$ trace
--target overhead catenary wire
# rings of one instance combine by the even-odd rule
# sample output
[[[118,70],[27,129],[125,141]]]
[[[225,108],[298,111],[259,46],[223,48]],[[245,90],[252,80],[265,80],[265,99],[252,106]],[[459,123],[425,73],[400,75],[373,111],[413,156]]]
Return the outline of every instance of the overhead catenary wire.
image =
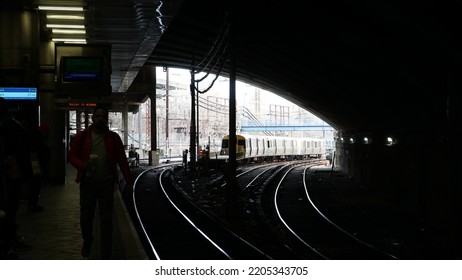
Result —
[[[218,78],[224,67],[228,59],[229,55],[229,36],[230,24],[226,16],[223,24],[211,48],[205,57],[197,64],[192,66],[191,74],[192,80],[191,87],[199,93],[201,94],[206,92],[210,90],[213,86],[215,82]],[[204,81],[219,65],[219,68],[216,72],[216,76],[205,90],[200,90],[198,84],[200,82]],[[201,78],[197,79],[194,78],[194,74],[201,73],[205,71],[207,69],[206,73]]]
[[[204,58],[197,64],[193,66],[194,72],[195,74],[203,72],[208,66],[210,62],[216,54],[221,47],[223,43],[223,42],[228,40],[229,24],[228,16],[226,14],[224,22],[218,34],[217,38],[212,46],[212,47]],[[214,55],[210,58],[209,58],[212,53],[214,53]],[[206,63],[204,66],[200,67],[200,66],[205,63]],[[216,46],[219,45],[219,47]]]
[[[218,72],[215,77],[210,84],[205,90],[199,90],[198,86],[194,86],[194,88],[197,92],[202,94],[210,90],[211,89],[218,78],[225,64],[229,54],[229,52],[226,57],[223,61],[219,71]]]

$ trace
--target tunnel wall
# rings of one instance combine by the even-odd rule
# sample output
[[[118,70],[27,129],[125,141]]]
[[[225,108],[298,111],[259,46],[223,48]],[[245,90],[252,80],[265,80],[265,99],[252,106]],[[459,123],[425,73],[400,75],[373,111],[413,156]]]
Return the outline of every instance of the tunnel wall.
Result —
[[[456,198],[460,196],[460,187],[454,186],[451,180],[450,167],[457,162],[452,160],[448,148],[448,138],[439,132],[431,133],[420,131],[395,132],[391,133],[368,133],[369,144],[364,142],[364,134],[349,134],[340,132],[336,140],[336,166],[349,175],[360,187],[376,189],[399,208],[403,214],[419,220],[421,224],[421,230],[427,233],[432,242],[455,242],[460,222],[460,199],[458,203]],[[387,143],[387,137],[394,139],[393,143]]]

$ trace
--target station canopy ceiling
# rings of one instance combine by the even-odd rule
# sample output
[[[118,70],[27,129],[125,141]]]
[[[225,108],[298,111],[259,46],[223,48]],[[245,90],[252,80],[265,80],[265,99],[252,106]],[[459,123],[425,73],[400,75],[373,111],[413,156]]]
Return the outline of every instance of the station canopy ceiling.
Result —
[[[335,128],[343,130],[412,129],[421,127],[423,123],[445,115],[449,83],[460,80],[462,40],[460,33],[462,4],[458,1],[416,1],[364,0],[350,1],[236,0],[228,1],[206,0],[171,0],[167,1],[141,0],[89,0],[85,1],[35,0],[34,5],[84,4],[86,8],[87,43],[110,43],[112,47],[112,87],[114,92],[138,101],[146,99],[146,87],[150,82],[151,66],[160,66],[190,69],[194,65],[197,69],[229,76],[234,66],[237,79],[271,91],[300,105],[323,119]]]

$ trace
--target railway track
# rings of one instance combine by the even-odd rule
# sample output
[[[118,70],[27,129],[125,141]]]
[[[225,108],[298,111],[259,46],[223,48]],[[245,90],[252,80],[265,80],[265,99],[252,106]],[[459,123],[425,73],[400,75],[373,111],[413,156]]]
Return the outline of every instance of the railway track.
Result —
[[[172,167],[146,170],[138,177],[133,197],[139,230],[145,237],[145,246],[151,249],[151,259],[343,259],[395,259],[396,257],[360,239],[343,229],[325,215],[311,200],[306,178],[308,169],[320,163],[315,161],[282,162],[239,168],[237,179],[240,190],[236,201],[229,201],[226,197],[226,186],[222,180],[217,179],[213,186],[209,185],[201,186],[196,182],[187,190],[179,186]],[[225,208],[227,215],[222,215]]]
[[[175,188],[169,175],[171,171],[170,167],[162,169],[149,169],[139,175],[135,185],[134,196],[134,207],[138,221],[138,229],[144,233],[144,242],[150,249],[150,259],[189,259],[193,260],[212,259],[269,259],[270,257],[229,229],[192,203],[180,192]]]
[[[270,213],[275,213],[287,232],[286,236],[289,236],[292,240],[292,245],[299,250],[310,250],[321,259],[340,259],[357,260],[355,259],[379,260],[396,259],[396,257],[371,244],[359,239],[353,234],[348,232],[323,214],[321,209],[318,208],[311,199],[309,193],[309,186],[307,186],[306,171],[314,165],[308,165],[306,166],[295,166],[288,168],[273,187],[271,193],[265,193],[266,198],[266,211]]]

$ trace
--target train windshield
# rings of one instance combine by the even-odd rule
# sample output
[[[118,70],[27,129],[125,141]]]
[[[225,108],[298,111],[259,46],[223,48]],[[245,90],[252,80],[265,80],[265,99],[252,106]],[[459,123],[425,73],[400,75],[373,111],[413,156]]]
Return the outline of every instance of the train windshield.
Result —
[[[222,144],[221,148],[229,148],[229,139],[224,139],[222,140]],[[244,148],[246,144],[245,141],[246,140],[240,139],[237,144],[239,146],[243,146]]]
[[[229,148],[229,140],[227,139],[223,139],[222,142],[222,148]]]

